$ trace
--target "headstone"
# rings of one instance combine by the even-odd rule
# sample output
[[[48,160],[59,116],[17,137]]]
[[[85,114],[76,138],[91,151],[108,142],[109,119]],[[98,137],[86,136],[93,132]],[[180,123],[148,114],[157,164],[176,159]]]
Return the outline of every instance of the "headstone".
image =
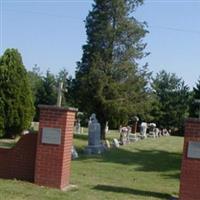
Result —
[[[137,131],[137,124],[139,120],[140,119],[136,116],[134,116],[133,119],[133,123],[131,132],[134,133],[138,132]]]
[[[131,131],[131,127],[127,126],[129,127],[121,127],[120,130],[120,139],[119,140],[121,145],[128,144],[130,140],[129,139],[129,135]]]
[[[89,131],[89,127],[92,121],[91,116],[88,121],[88,129]]]
[[[115,138],[113,140],[113,147],[118,148],[120,147],[119,141]]]
[[[137,142],[139,139],[136,133],[131,133],[130,132],[129,137],[130,142]]]
[[[154,123],[150,123],[148,127],[149,127],[149,130],[148,137],[156,138],[156,132],[155,134],[156,128],[156,124]]]
[[[105,134],[107,134],[109,130],[108,121],[106,121],[105,130]]]
[[[80,119],[77,119],[75,127],[75,133],[77,134],[81,134],[81,128]]]
[[[159,128],[155,128],[155,136],[158,137],[160,136],[160,132]]]
[[[23,130],[21,134],[24,135],[29,134],[31,132],[28,130],[24,130],[24,132]]]
[[[90,118],[89,126],[88,131],[88,145],[85,150],[86,153],[89,154],[98,154],[102,153],[105,149],[102,143],[101,142],[100,136],[101,134],[101,127],[96,118],[96,115],[93,113]]]
[[[147,123],[146,122],[142,122],[140,128],[140,133],[141,139],[143,139],[147,137],[146,133],[147,129]]]
[[[163,129],[162,134],[164,136],[169,136],[168,130],[167,129]]]
[[[73,160],[78,158],[78,154],[74,146],[72,146],[71,153],[72,160]]]
[[[123,145],[126,143],[126,135],[128,131],[127,127],[121,127],[120,130],[120,135],[119,142],[122,146]]]
[[[108,149],[112,148],[111,147],[109,140],[105,140],[105,147]]]

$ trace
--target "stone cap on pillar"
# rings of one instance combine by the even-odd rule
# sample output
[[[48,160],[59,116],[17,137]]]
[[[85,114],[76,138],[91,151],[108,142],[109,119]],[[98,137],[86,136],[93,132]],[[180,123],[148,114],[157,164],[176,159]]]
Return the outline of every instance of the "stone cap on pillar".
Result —
[[[78,112],[78,109],[77,108],[69,107],[60,107],[56,105],[44,105],[40,104],[39,103],[38,108],[43,109],[52,109],[66,111]]]
[[[188,122],[193,122],[196,123],[194,122],[199,123],[200,122],[200,118],[188,118],[184,121],[187,123]]]
[[[185,120],[184,127],[185,128],[184,135],[186,136],[190,136],[194,135],[192,136],[198,136],[199,138],[200,134],[200,119],[198,118],[189,118]]]
[[[186,127],[191,125],[189,124],[200,124],[200,119],[198,118],[188,118],[186,120],[185,118],[184,126]]]

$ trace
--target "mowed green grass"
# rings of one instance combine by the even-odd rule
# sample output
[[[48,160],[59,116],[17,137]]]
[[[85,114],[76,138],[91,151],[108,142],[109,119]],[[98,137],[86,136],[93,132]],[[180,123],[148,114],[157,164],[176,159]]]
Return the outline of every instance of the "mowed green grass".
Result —
[[[72,191],[64,192],[55,189],[51,189],[37,186],[31,183],[14,180],[6,180],[0,179],[0,200],[64,200],[68,199],[79,200],[119,200],[123,199],[130,200],[165,200],[169,200],[173,196],[177,196],[179,189],[179,182],[181,159],[183,144],[183,138],[171,136],[169,137],[163,137],[156,139],[147,139],[121,147],[118,149],[112,149],[106,152],[102,155],[92,156],[85,156],[83,153],[84,148],[87,144],[87,134],[75,135],[74,144],[79,152],[79,159],[72,161],[70,183],[78,186],[78,188]],[[113,132],[107,136],[110,140],[114,137],[118,138],[118,133]]]

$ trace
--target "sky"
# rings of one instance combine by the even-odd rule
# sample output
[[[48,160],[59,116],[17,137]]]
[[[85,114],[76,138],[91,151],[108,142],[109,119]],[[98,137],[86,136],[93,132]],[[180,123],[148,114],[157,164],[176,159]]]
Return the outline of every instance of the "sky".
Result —
[[[4,0],[0,0],[0,56],[8,48],[17,48],[22,55],[24,64],[28,70],[31,70],[36,63],[44,74],[48,69],[55,74],[65,67],[70,75],[74,76],[76,66],[76,62],[81,60],[82,54],[82,46],[87,40],[84,20],[92,8],[93,0]],[[147,62],[149,65],[149,70],[153,72],[154,76],[163,69],[171,73],[176,73],[177,76],[182,78],[190,88],[194,87],[197,81],[200,77],[200,0],[146,0],[142,6],[138,7],[134,15],[140,22],[147,21],[149,34],[143,39],[147,44],[146,52],[150,52],[150,55],[141,61],[140,66]]]

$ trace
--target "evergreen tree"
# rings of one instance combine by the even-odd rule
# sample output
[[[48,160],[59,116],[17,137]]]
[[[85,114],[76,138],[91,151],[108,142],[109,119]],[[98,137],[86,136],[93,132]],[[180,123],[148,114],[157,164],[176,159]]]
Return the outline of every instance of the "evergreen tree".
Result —
[[[43,90],[41,89],[43,86],[43,81],[42,76],[40,72],[40,68],[36,65],[35,65],[32,70],[33,71],[28,71],[28,76],[31,87],[33,98],[35,110],[34,121],[39,121],[39,111],[38,104],[40,101],[40,99],[39,99],[41,95],[38,93]]]
[[[19,133],[24,129],[29,127],[33,117],[34,112],[33,101],[30,86],[28,80],[27,73],[23,64],[21,56],[19,52],[15,49],[7,49],[3,55],[0,59],[0,132],[1,136],[5,135],[8,136],[15,135]]]
[[[188,117],[189,113],[189,109],[190,95],[189,88],[184,82],[181,78],[179,78],[173,73],[167,73],[167,72],[163,70],[157,74],[155,79],[153,80],[152,87],[155,93],[157,101],[156,105],[152,111],[155,117],[155,120],[158,125],[162,128],[182,128],[183,122],[186,117]]]
[[[129,117],[142,113],[149,109],[145,105],[148,100],[148,96],[146,92],[147,80],[150,74],[147,71],[146,67],[139,69],[137,61],[148,54],[143,51],[146,45],[142,40],[147,32],[145,29],[145,23],[140,23],[133,17],[132,12],[144,2],[140,0],[95,0],[92,11],[88,15],[86,19],[87,45],[86,43],[83,47],[83,53],[82,60],[77,65],[76,77],[74,83],[74,89],[76,102],[80,109],[89,115],[94,112],[96,113],[102,128],[102,138],[105,138],[105,127],[106,121],[109,121],[109,126],[114,127],[120,126],[119,124],[127,122]]]
[[[76,102],[75,98],[77,97],[75,97],[74,86],[75,80],[71,77],[73,76],[69,76],[67,79],[67,92],[65,94],[65,99],[67,103],[68,106],[72,107],[76,107]]]
[[[42,77],[42,81],[41,85],[38,89],[36,96],[36,98],[35,105],[38,106],[39,104],[52,105],[56,105],[57,99],[57,90],[56,79],[54,75],[48,70],[47,70],[46,74],[47,75]]]
[[[193,87],[192,96],[192,100],[190,106],[190,116],[193,117],[197,117],[195,118],[199,117],[200,108],[200,104],[196,101],[200,101],[200,78],[196,84],[196,87]]]
[[[32,92],[34,100],[34,102],[39,88],[41,87],[42,83],[42,76],[40,70],[40,69],[36,64],[32,69],[32,71],[28,71],[28,76]]]

